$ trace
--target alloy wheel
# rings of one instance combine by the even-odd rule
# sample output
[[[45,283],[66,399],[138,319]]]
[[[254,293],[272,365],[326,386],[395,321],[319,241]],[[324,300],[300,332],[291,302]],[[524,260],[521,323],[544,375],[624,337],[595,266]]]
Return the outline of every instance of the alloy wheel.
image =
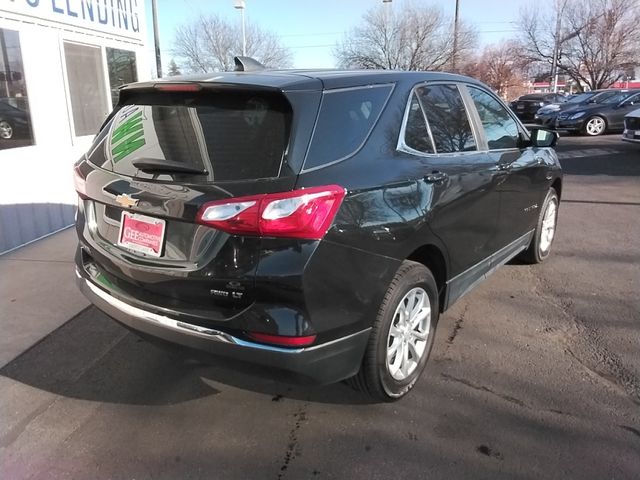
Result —
[[[13,129],[11,125],[8,122],[4,121],[0,121],[0,138],[5,139],[11,139],[13,135]]]
[[[599,135],[604,132],[605,126],[605,122],[602,118],[598,117],[594,117],[589,119],[585,127],[586,131],[589,135],[595,136]]]
[[[554,197],[548,204],[544,215],[540,232],[539,248],[542,253],[546,253],[549,249],[555,235],[557,211],[557,202]]]
[[[423,288],[417,287],[407,292],[398,305],[395,311],[389,331],[387,342],[386,362],[389,373],[395,380],[400,381],[407,379],[417,368],[426,350],[431,321],[431,309],[428,294]]]

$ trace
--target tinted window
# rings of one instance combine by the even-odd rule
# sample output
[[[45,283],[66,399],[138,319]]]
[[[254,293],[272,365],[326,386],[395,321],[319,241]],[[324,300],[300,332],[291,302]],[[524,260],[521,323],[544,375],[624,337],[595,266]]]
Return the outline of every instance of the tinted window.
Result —
[[[97,144],[102,143],[102,148],[94,148],[89,158],[94,164],[101,165],[110,160],[114,170],[122,174],[142,178],[154,178],[152,172],[145,173],[137,167],[143,161],[161,165],[179,164],[208,173],[192,177],[192,182],[210,182],[248,180],[278,176],[288,142],[291,117],[290,104],[280,95],[249,92],[226,92],[222,94],[195,95],[191,94],[150,94],[132,98],[117,113],[102,133],[96,139]]]
[[[584,93],[573,96],[572,98],[568,99],[567,103],[580,103],[586,101],[595,95],[594,93]]]
[[[342,159],[355,153],[364,142],[374,125],[392,89],[390,85],[324,92],[320,111],[305,163],[303,168],[308,169]]]
[[[624,99],[627,95],[626,93],[622,93],[618,91],[612,91],[610,92],[603,92],[593,97],[592,101],[596,103],[603,104],[614,103],[618,103]]]
[[[0,28],[0,150],[31,145],[33,144],[33,139],[30,114],[18,32]]]
[[[418,88],[416,91],[424,108],[431,131],[435,145],[436,153],[446,153],[476,150],[476,142],[471,129],[465,108],[458,88],[453,85],[432,85]]]
[[[416,95],[413,93],[409,108],[405,130],[405,144],[409,147],[415,150],[426,153],[435,153],[434,148],[429,135],[424,113]]]
[[[472,87],[468,87],[469,92],[473,100],[485,131],[489,149],[497,149],[514,148],[518,147],[519,132],[517,124],[502,105],[494,97],[479,89]]]

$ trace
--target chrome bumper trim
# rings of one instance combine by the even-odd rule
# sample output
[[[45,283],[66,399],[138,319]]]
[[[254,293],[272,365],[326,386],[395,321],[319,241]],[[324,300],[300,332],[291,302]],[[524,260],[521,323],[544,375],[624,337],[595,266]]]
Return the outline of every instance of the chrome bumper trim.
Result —
[[[96,304],[95,299],[101,301],[96,306],[108,315],[117,319],[123,315],[131,319],[162,327],[182,334],[206,339],[212,341],[248,348],[288,354],[295,354],[317,350],[352,338],[370,330],[370,328],[322,344],[304,348],[283,348],[247,341],[217,330],[204,327],[180,321],[130,305],[114,297],[82,276],[77,266],[75,270],[79,289],[92,303]]]

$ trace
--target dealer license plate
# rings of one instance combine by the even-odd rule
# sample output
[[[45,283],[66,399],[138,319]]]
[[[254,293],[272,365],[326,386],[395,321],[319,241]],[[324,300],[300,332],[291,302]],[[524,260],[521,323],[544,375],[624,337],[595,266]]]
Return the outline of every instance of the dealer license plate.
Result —
[[[118,245],[125,247],[134,251],[155,257],[161,257],[164,240],[166,225],[165,220],[155,218],[139,214],[123,211],[122,214],[120,230],[118,240]]]

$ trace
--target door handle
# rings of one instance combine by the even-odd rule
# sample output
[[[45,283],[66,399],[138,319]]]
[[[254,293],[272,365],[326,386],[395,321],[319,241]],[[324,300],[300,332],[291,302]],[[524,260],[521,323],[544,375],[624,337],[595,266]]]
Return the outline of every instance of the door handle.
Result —
[[[424,176],[424,178],[425,182],[430,183],[440,183],[447,179],[449,175],[444,172],[438,171],[434,171]]]

